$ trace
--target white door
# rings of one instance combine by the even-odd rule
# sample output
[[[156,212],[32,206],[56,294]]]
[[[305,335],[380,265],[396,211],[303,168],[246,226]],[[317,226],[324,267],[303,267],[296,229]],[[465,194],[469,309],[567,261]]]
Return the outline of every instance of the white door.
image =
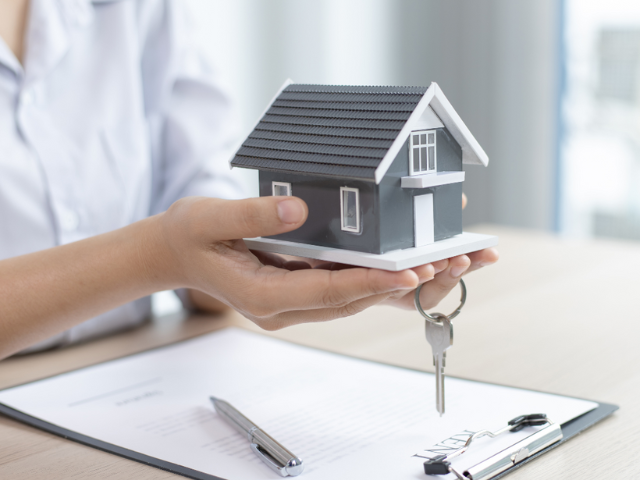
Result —
[[[414,196],[414,222],[415,244],[416,247],[422,246],[434,243],[434,221],[433,198],[433,194],[429,194]]]

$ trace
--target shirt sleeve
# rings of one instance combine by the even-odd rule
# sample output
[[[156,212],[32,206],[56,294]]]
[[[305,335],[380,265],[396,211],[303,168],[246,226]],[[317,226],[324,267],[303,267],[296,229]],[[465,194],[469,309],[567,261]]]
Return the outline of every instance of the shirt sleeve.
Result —
[[[235,108],[221,80],[221,76],[194,40],[194,24],[184,0],[164,0],[160,7],[156,1],[151,8],[145,8],[148,3],[142,2],[139,13],[142,55],[142,72],[146,114],[148,121],[154,173],[150,214],[162,212],[178,199],[188,196],[207,196],[228,199],[239,199],[248,196],[245,185],[230,168],[229,161],[238,143],[238,120]],[[186,309],[193,310],[186,288],[174,291]]]
[[[230,170],[229,161],[238,140],[238,121],[236,111],[221,80],[221,76],[195,42],[193,36],[194,24],[189,15],[187,3],[182,0],[165,0],[160,8],[157,2],[152,2],[155,8],[144,10],[147,3],[142,1],[139,14],[142,55],[142,73],[146,114],[148,121],[154,174],[150,215],[163,211],[179,198],[194,195],[233,199],[247,197],[246,188],[237,172]]]

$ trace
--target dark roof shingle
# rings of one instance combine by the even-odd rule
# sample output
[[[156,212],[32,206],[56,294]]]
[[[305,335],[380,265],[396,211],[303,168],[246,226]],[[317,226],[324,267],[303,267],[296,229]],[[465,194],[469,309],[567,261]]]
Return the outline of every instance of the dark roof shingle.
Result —
[[[347,177],[373,180],[376,169],[425,92],[426,87],[360,86],[337,86],[292,84],[285,88],[271,106],[230,163],[234,166],[297,173]]]

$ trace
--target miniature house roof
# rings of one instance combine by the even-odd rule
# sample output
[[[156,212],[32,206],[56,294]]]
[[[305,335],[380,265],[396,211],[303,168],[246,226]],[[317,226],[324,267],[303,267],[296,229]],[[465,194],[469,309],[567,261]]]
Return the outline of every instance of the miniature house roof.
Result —
[[[428,87],[303,85],[287,82],[231,161],[231,166],[292,173],[345,177],[380,182],[412,130],[422,129],[427,124],[445,127],[462,148],[463,162],[469,164],[488,165],[488,157],[435,82]]]

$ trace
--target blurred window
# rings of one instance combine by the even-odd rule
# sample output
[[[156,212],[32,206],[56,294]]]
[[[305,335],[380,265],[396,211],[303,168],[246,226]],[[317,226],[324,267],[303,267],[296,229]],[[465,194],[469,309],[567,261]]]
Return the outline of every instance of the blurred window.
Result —
[[[636,103],[639,78],[638,73],[640,62],[640,28],[628,29],[603,28],[599,33],[598,44],[598,93],[600,98],[618,100],[632,104]]]
[[[585,2],[581,0],[566,0],[565,44],[566,48],[566,84],[563,102],[564,135],[561,153],[561,200],[560,231],[573,236],[602,236],[640,240],[640,5],[637,0],[609,0],[605,2]]]

